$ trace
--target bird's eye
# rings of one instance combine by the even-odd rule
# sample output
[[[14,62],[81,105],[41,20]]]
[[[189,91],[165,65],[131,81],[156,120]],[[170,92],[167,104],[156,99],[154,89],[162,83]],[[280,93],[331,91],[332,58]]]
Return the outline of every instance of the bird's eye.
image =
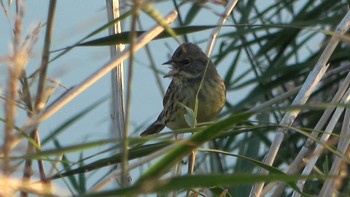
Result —
[[[182,64],[186,66],[188,66],[191,61],[189,58],[184,58],[186,59],[182,60]]]

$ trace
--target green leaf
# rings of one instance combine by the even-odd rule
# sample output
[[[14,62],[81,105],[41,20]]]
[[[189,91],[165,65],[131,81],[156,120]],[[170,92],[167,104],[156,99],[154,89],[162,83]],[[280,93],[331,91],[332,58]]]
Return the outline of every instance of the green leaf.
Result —
[[[280,174],[270,175],[244,174],[234,173],[236,174],[222,174],[200,175],[187,175],[179,177],[175,177],[166,179],[154,179],[148,180],[143,183],[136,183],[132,186],[126,188],[120,189],[114,189],[106,191],[90,194],[82,195],[83,197],[118,196],[118,195],[131,196],[142,194],[148,194],[160,192],[181,191],[193,188],[207,188],[216,187],[221,185],[230,186],[250,185],[261,182],[295,182],[299,180],[311,180],[316,178],[319,179],[326,179],[328,176],[314,175],[307,176],[295,175],[284,175]],[[304,196],[307,194],[303,194]]]
[[[65,171],[64,173],[60,173],[53,176],[49,179],[55,179],[73,175],[78,174],[84,173],[104,167],[114,165],[120,163],[122,158],[122,155],[123,154],[119,153],[103,159],[99,160],[72,170]],[[138,158],[143,157],[169,145],[169,143],[167,142],[163,142],[161,143],[151,144],[134,147],[130,149],[128,154],[129,156],[129,160],[135,159]]]
[[[121,33],[104,37],[90,41],[78,44],[78,46],[106,46],[120,44],[125,44],[129,43],[129,37],[131,32],[126,31]],[[217,27],[208,25],[206,26],[190,26],[173,28],[173,32],[174,31],[176,35],[180,35],[192,33],[206,30]],[[172,37],[171,36],[168,32],[162,32],[162,33],[158,35],[155,39],[160,39]],[[139,36],[144,33],[146,32],[144,31],[139,31],[135,32],[137,36]]]
[[[75,43],[74,45],[64,48],[62,52],[61,52],[57,55],[54,58],[50,59],[50,63],[51,62],[55,60],[71,50],[72,49],[77,46],[79,46],[80,43],[89,38],[99,33],[118,22],[128,17],[131,13],[130,10],[119,17],[115,19],[114,20],[109,22],[93,31],[83,38]],[[58,51],[63,49],[58,49],[60,50],[55,50]],[[54,52],[56,51],[51,51]]]
[[[100,140],[83,144],[79,144],[70,146],[57,148],[48,150],[43,150],[32,154],[28,154],[21,156],[12,157],[12,159],[44,159],[44,157],[58,155],[56,154],[61,154],[71,152],[75,152],[85,150],[91,148],[108,144],[113,143],[117,142],[116,141],[115,139],[108,139],[106,140]]]
[[[190,108],[181,103],[178,102],[177,105],[178,103],[181,107],[185,108],[186,112],[186,114],[184,114],[184,117],[186,122],[190,128],[195,128],[197,124],[196,116],[194,111]]]
[[[202,144],[212,139],[217,136],[226,129],[230,127],[234,124],[240,121],[247,119],[251,114],[247,113],[243,113],[241,114],[236,114],[226,119],[207,127],[203,131],[196,133],[189,139],[177,144],[176,146],[164,155],[162,159],[161,159],[155,164],[150,167],[140,178],[137,182],[143,183],[143,181],[156,179],[164,174],[167,170],[178,162],[182,160],[182,158],[188,155],[192,151],[198,147]]]

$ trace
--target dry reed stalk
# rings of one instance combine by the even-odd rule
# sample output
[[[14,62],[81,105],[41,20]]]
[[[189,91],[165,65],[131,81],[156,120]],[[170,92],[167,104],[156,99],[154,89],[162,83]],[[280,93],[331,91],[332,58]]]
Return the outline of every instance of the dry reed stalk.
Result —
[[[320,58],[318,60],[315,66],[309,74],[307,78],[300,91],[293,101],[292,106],[305,104],[311,94],[318,84],[320,80],[323,76],[328,67],[327,63],[335,48],[339,42],[340,38],[339,35],[342,35],[349,29],[350,13],[349,11],[339,24],[336,29],[336,31],[328,43]],[[270,148],[264,160],[264,164],[272,165],[275,159],[281,144],[287,131],[284,126],[290,126],[298,115],[301,110],[295,110],[286,113],[280,122],[281,127],[277,130],[276,135]],[[260,196],[265,183],[259,183],[254,185],[251,191],[250,196]],[[267,174],[266,170],[261,170],[260,174]]]
[[[119,65],[112,69],[111,74],[112,99],[111,102],[111,131],[112,135],[117,136],[118,139],[123,139],[126,137],[124,132],[125,128],[125,124],[124,101],[124,66],[122,61]],[[112,21],[119,17],[120,17],[120,5],[119,0],[106,0],[108,22]],[[112,59],[115,56],[120,52],[124,50],[125,46],[126,45],[121,44],[114,46],[110,46],[110,55]],[[122,32],[121,26],[121,22],[119,20],[115,25],[109,28],[109,35],[113,35]],[[115,177],[119,184],[125,183],[130,184],[131,179],[129,174],[127,177]],[[124,151],[123,147],[119,147],[119,153]]]
[[[289,167],[287,169],[286,173],[289,174],[295,174],[299,172],[304,165],[303,160],[305,158],[309,155],[311,154],[311,148],[314,143],[316,143],[312,140],[314,139],[308,138],[305,143],[305,144],[300,151]],[[311,134],[311,136],[316,137],[318,136],[319,132],[324,126],[334,111],[335,107],[328,107],[322,115]],[[350,73],[349,73],[341,85],[333,98],[332,97],[331,103],[339,103],[339,102],[344,95],[350,84]],[[285,184],[281,183],[279,184],[278,184],[275,190],[273,195],[276,196],[280,196],[283,191],[285,187]],[[273,185],[276,185],[272,183],[265,187],[263,193],[264,194],[265,194],[271,190]],[[330,73],[334,73],[331,70]]]
[[[350,112],[349,108],[346,108],[345,115],[341,131],[337,148],[338,151],[343,154],[343,157],[337,156],[335,156],[335,157],[330,170],[328,174],[332,176],[337,176],[340,178],[333,178],[327,179],[323,185],[319,195],[332,196],[336,195],[336,189],[335,185],[337,180],[339,180],[339,182],[342,182],[342,179],[346,177],[347,174],[342,174],[341,169],[341,164],[343,164],[349,160],[349,159],[346,153],[349,149],[350,139]]]
[[[32,114],[28,115],[31,117],[41,111],[45,107],[47,99],[46,85],[47,79],[47,70],[49,61],[50,53],[49,54],[51,44],[53,28],[55,8],[56,8],[56,0],[51,0],[50,3],[48,13],[47,23],[46,27],[45,40],[42,55],[41,63],[39,71],[39,77],[37,90],[36,95],[35,104],[33,108]],[[23,175],[23,182],[29,182],[32,174],[32,161],[33,160],[29,159],[25,161],[25,165]],[[35,142],[38,147],[42,146],[41,145],[38,129],[37,127],[31,131],[30,136]],[[42,182],[47,182],[45,174],[44,166],[42,160],[38,160],[38,164],[40,177]],[[36,149],[32,143],[28,140],[27,154],[34,153]],[[28,196],[28,192],[22,192],[20,196],[24,197]],[[31,103],[29,107],[27,108],[31,107]],[[29,106],[29,102],[28,103]]]

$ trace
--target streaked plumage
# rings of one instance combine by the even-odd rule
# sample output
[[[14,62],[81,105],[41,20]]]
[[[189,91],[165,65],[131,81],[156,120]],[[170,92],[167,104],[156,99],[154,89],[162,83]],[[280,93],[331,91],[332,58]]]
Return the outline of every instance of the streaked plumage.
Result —
[[[199,107],[198,105],[197,119],[198,123],[211,121],[216,117],[223,108],[226,98],[226,92],[224,83],[222,79],[219,75],[214,65],[202,51],[198,46],[192,43],[185,43],[180,46],[176,50],[169,61],[168,61],[163,64],[171,64],[171,71],[163,77],[173,77],[163,100],[163,109],[156,121],[152,124],[139,135],[143,136],[150,135],[161,131],[166,126],[172,130],[180,129],[189,127],[185,120],[184,115],[187,111],[178,102],[192,109],[194,108],[196,94],[197,92],[207,64],[208,64],[206,75],[203,84],[198,96]]]

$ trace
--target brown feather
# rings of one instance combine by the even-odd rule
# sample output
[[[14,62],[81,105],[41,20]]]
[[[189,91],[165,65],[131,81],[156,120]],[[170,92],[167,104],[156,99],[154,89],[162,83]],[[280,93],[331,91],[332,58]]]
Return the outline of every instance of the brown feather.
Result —
[[[164,64],[171,64],[171,71],[163,77],[173,77],[163,100],[163,109],[156,121],[155,121],[139,135],[144,136],[159,133],[165,126],[172,130],[188,128],[188,124],[183,116],[186,112],[179,103],[189,108],[194,109],[196,94],[203,77],[205,78],[198,96],[198,104],[197,119],[198,123],[211,121],[217,116],[225,104],[226,96],[225,86],[213,63],[197,45],[190,43],[184,43],[176,49],[171,59]],[[206,74],[204,75],[206,66],[207,66]]]
[[[156,121],[152,124],[140,134],[141,137],[154,134],[157,133],[159,133],[163,128],[164,130],[165,125],[160,123],[160,122],[157,121],[159,120]]]

